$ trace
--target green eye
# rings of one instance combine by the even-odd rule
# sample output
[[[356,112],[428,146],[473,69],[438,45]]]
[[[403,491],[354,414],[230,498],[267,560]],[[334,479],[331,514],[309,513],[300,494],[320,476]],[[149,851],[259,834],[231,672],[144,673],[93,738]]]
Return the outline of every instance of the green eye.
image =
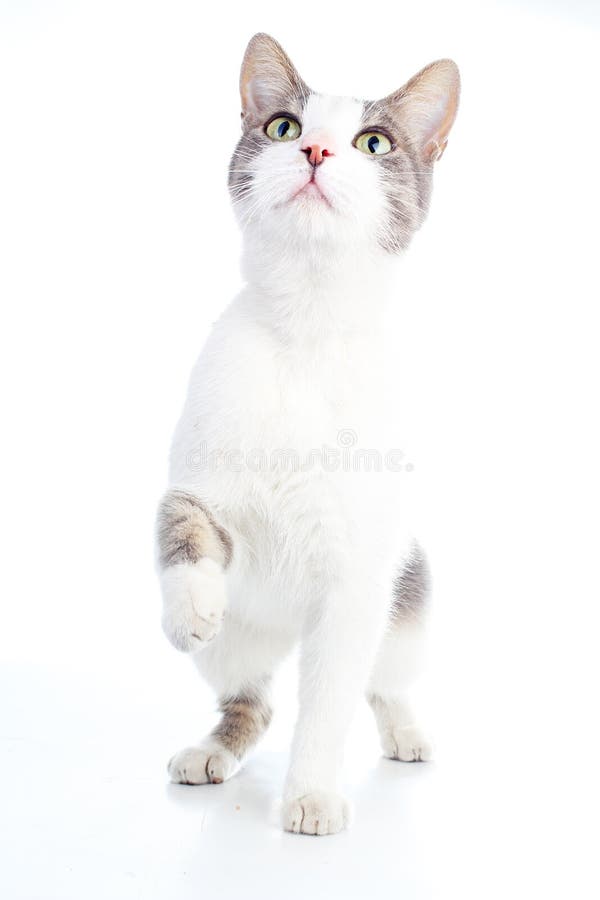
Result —
[[[301,127],[297,120],[290,117],[279,117],[272,120],[266,127],[266,133],[272,140],[279,141],[289,141],[297,139],[301,133]]]
[[[377,132],[368,132],[359,135],[355,141],[355,146],[364,153],[371,155],[381,155],[389,153],[392,149],[392,144],[389,138],[384,134]]]

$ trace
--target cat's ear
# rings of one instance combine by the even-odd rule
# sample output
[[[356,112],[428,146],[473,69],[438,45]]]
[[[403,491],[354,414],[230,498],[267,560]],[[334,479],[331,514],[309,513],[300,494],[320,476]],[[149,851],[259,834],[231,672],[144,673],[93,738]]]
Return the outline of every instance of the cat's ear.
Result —
[[[244,122],[262,122],[273,113],[286,110],[292,103],[306,97],[310,92],[289,58],[277,41],[265,33],[258,33],[250,40],[243,60],[240,77],[240,89],[242,105],[242,118]]]
[[[449,133],[457,114],[460,90],[460,77],[458,68],[452,60],[442,59],[427,66],[414,76],[400,89],[381,102],[398,121],[416,145],[423,161],[433,163],[441,157],[446,147]]]

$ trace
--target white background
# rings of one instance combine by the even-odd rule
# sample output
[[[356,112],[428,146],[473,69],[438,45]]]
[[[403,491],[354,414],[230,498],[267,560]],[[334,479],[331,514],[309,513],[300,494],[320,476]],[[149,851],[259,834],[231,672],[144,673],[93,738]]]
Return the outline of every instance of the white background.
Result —
[[[9,899],[380,896],[384,891],[405,898],[596,896],[594,854],[597,850],[598,524],[598,288],[599,16],[592,2],[418,3],[222,3],[110,0],[94,3],[4,0],[0,4],[0,245],[2,423],[1,824],[0,892]],[[224,786],[193,789],[166,785],[167,757],[213,724],[213,699],[162,636],[153,563],[153,516],[165,480],[168,445],[192,365],[211,323],[238,288],[239,240],[225,187],[227,163],[239,130],[238,71],[247,39],[257,30],[268,30],[283,43],[309,84],[319,90],[372,98],[386,94],[435,57],[452,56],[462,69],[463,97],[457,124],[437,173],[431,215],[402,266],[397,299],[398,349],[406,363],[407,447],[423,494],[421,536],[432,561],[436,597],[429,675],[421,687],[424,714],[437,739],[437,762],[425,767],[382,762],[367,709],[358,713],[344,775],[357,809],[353,830],[321,841],[282,834],[274,812],[294,716],[294,665],[286,664],[276,687],[276,722],[243,773]]]

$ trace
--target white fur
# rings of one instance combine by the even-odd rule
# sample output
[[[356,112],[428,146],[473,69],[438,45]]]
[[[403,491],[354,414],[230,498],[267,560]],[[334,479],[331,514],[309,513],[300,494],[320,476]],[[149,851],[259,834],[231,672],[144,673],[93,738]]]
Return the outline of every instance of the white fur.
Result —
[[[234,755],[221,746],[217,741],[208,739],[199,746],[186,748],[175,755],[170,761],[168,767],[169,774],[173,783],[192,784],[220,783],[231,777],[240,766]]]
[[[318,835],[336,834],[348,825],[350,817],[350,808],[348,802],[337,794],[323,791],[316,791],[304,796],[285,801],[282,810],[282,820],[284,829],[291,832]]]
[[[225,581],[220,565],[208,558],[203,558],[196,565],[180,564],[165,568],[161,574],[161,584],[164,599],[163,627],[171,642],[179,649],[187,652],[195,649],[199,645],[212,640],[218,633],[221,627],[226,603]]]
[[[256,194],[238,211],[245,236],[244,272],[248,284],[216,324],[193,373],[185,408],[176,432],[171,455],[171,485],[198,495],[233,539],[233,561],[224,574],[228,605],[222,630],[203,650],[190,633],[204,634],[202,621],[222,612],[221,576],[200,563],[194,576],[188,567],[163,572],[168,627],[181,635],[182,649],[192,649],[197,666],[219,693],[233,693],[270,673],[295,642],[302,639],[300,709],[284,796],[283,826],[291,831],[334,832],[346,825],[349,808],[339,796],[337,783],[344,742],[353,711],[370,678],[379,647],[383,647],[373,676],[379,693],[396,696],[414,673],[420,636],[408,630],[396,648],[385,635],[393,576],[409,545],[410,525],[403,493],[409,476],[390,472],[330,471],[317,463],[302,473],[280,464],[265,472],[246,464],[256,450],[267,456],[285,448],[304,455],[325,445],[338,448],[338,434],[352,428],[360,446],[382,451],[402,445],[393,434],[394,394],[401,388],[390,382],[382,365],[385,347],[384,312],[393,290],[394,259],[380,248],[375,236],[386,203],[372,162],[350,145],[358,128],[361,106],[358,101],[312,96],[304,113],[304,131],[325,127],[335,138],[334,157],[325,161],[318,174],[334,208],[311,196],[287,202],[307,176],[306,157],[290,144],[273,144],[256,162]],[[172,763],[172,774],[179,781],[184,761],[198,778],[207,759],[196,750]],[[204,452],[230,454],[229,463],[210,471],[198,463]],[[389,723],[384,736],[388,746],[397,734]],[[394,664],[394,648],[411,662]]]

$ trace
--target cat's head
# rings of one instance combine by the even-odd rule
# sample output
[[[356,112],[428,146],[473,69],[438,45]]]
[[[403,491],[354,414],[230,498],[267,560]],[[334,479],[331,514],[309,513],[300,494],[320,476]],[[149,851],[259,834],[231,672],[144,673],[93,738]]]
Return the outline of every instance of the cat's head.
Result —
[[[454,62],[445,59],[428,65],[397,91],[378,101],[364,101],[315,93],[305,83],[279,44],[265,33],[252,37],[243,60],[240,82],[243,132],[230,163],[229,185],[242,229],[257,229],[264,235],[277,235],[285,241],[343,241],[349,244],[370,242],[393,253],[404,249],[423,221],[428,208],[434,163],[442,156],[457,110],[459,94],[459,72]]]

